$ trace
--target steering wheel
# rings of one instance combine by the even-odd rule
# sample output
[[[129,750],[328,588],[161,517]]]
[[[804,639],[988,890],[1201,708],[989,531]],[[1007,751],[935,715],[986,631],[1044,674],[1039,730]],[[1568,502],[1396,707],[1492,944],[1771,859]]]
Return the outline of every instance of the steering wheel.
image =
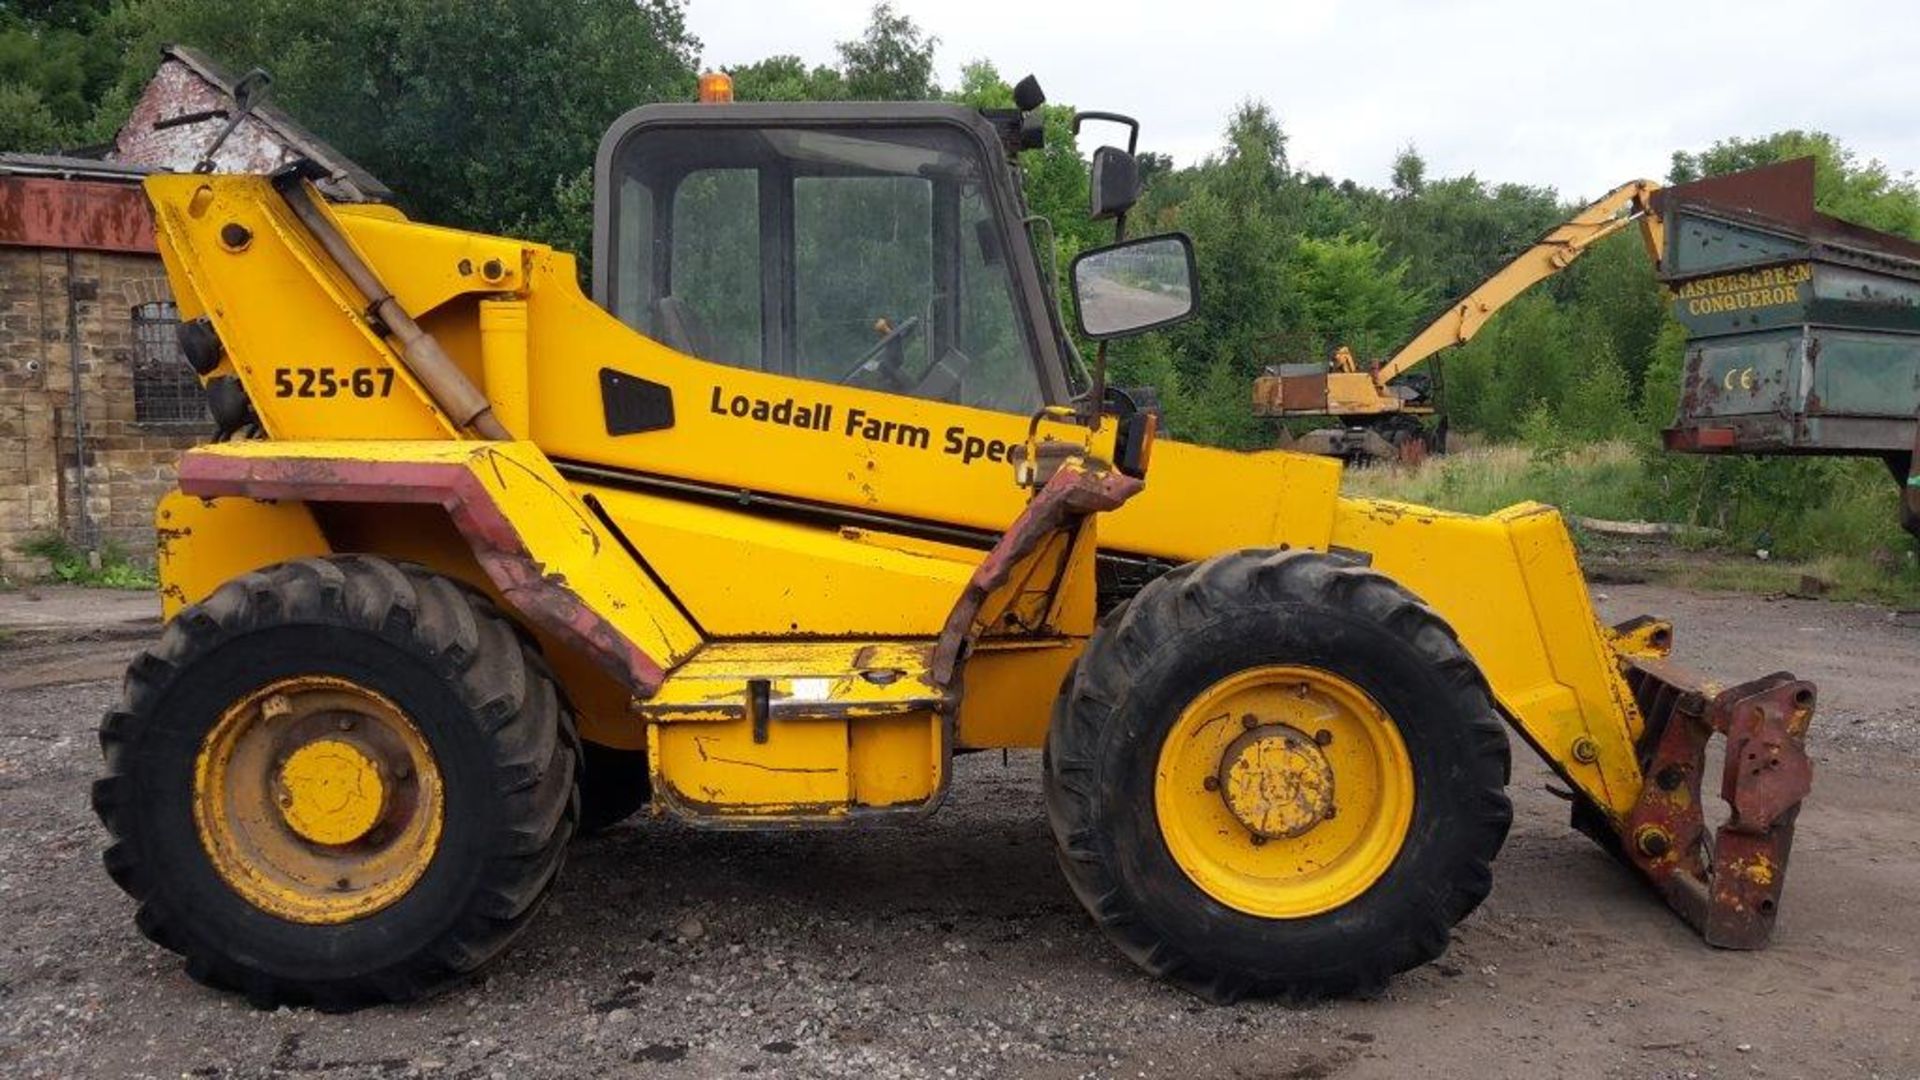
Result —
[[[918,329],[921,321],[918,316],[910,316],[897,324],[870,347],[856,361],[837,381],[844,385],[852,385],[854,378],[870,368],[878,372],[884,372],[889,381],[894,381],[894,369],[898,368],[904,359],[899,347]]]

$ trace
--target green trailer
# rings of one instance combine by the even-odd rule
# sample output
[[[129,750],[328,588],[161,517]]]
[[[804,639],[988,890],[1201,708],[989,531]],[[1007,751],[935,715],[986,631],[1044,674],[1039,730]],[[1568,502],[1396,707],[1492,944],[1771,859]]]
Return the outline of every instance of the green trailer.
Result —
[[[1838,220],[1813,211],[1813,160],[1809,158],[1665,189],[1654,200],[1666,228],[1662,277],[1688,338],[1682,397],[1675,425],[1664,433],[1668,449],[1698,453],[1871,456],[1883,459],[1904,489],[1904,521],[1920,537],[1920,379],[1920,244]]]

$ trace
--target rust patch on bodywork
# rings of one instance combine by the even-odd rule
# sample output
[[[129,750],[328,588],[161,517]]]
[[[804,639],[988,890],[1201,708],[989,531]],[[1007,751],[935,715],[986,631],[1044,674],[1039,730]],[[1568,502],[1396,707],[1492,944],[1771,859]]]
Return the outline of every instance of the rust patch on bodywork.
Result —
[[[1086,516],[1116,509],[1145,487],[1142,481],[1114,471],[1094,471],[1068,465],[1058,469],[1028,503],[972,575],[943,626],[930,666],[934,686],[948,689],[965,652],[977,635],[976,617],[989,596],[1008,580],[1013,568],[1057,531],[1073,527]]]
[[[654,694],[666,676],[659,664],[592,608],[558,575],[550,575],[529,552],[517,529],[479,479],[463,463],[446,461],[373,461],[295,457],[244,457],[188,453],[180,463],[179,487],[188,494],[202,497],[239,496],[263,500],[431,504],[443,508],[504,600],[534,626],[588,655],[599,667],[641,696]]]

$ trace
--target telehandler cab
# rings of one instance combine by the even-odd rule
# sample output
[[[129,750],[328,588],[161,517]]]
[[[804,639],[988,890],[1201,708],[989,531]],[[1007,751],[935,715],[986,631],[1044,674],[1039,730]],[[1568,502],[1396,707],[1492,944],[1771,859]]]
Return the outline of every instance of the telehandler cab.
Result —
[[[1722,690],[1670,665],[1666,623],[1598,624],[1561,518],[1535,503],[1480,518],[1338,495],[1339,463],[1289,452],[1241,454],[1155,439],[1155,418],[1081,370],[1022,201],[1017,152],[1039,142],[1039,87],[1026,80],[1011,111],[932,104],[649,104],[619,119],[598,153],[593,301],[580,293],[573,258],[538,244],[416,224],[388,207],[329,204],[304,164],[271,175],[161,175],[147,181],[188,360],[202,377],[222,438],[187,453],[157,519],[166,626],[100,728],[107,770],[93,788],[112,876],[139,904],[137,926],[203,980],[263,1001],[339,1006],[416,997],[482,966],[520,932],[552,885],[572,835],[643,809],[709,828],[910,824],[944,799],[959,753],[1042,747],[1046,806],[1066,880],[1109,937],[1146,970],[1215,1000],[1362,992],[1436,956],[1484,895],[1510,820],[1508,724],[1571,789],[1576,822],[1638,871],[1715,946],[1757,948],[1769,938],[1809,764],[1802,746],[1814,688],[1783,673]],[[1184,318],[1194,304],[1188,242],[1162,235],[1080,254],[1069,273],[1081,336],[1100,341]],[[1123,231],[1137,176],[1130,152],[1103,146],[1093,157],[1092,211]],[[1711,838],[1700,807],[1708,739],[1728,738],[1721,788],[1731,814]]]

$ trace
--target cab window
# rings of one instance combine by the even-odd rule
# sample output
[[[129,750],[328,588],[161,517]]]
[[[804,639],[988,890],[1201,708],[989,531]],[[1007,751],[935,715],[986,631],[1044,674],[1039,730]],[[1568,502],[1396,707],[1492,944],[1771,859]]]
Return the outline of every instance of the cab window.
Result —
[[[608,297],[615,316],[676,350],[717,363],[1011,412],[1030,413],[1043,399],[1025,324],[1017,315],[1013,280],[977,150],[962,132],[931,126],[906,128],[641,129],[626,141],[615,156]]]

